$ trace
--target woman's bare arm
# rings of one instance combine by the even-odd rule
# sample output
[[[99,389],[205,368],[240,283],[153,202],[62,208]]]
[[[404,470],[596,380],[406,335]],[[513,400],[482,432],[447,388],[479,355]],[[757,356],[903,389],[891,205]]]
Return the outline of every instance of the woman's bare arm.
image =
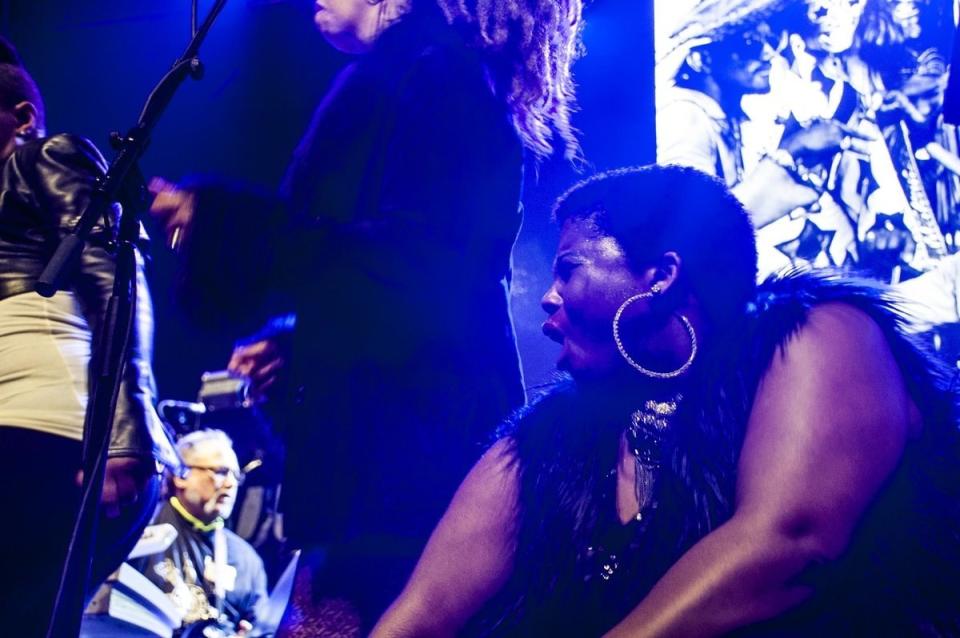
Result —
[[[715,636],[775,616],[804,600],[810,592],[795,580],[809,566],[837,558],[847,546],[854,527],[900,460],[906,440],[920,428],[919,412],[908,396],[903,378],[880,328],[862,312],[844,304],[828,304],[812,310],[807,323],[787,344],[782,355],[776,356],[760,385],[749,422],[739,467],[736,511],[731,519],[692,547],[657,584],[648,596],[609,636]]]
[[[515,542],[514,526],[518,489],[518,476],[514,455],[507,440],[500,440],[484,455],[464,480],[430,539],[407,585],[373,630],[373,638],[453,636],[504,584],[512,568]]]

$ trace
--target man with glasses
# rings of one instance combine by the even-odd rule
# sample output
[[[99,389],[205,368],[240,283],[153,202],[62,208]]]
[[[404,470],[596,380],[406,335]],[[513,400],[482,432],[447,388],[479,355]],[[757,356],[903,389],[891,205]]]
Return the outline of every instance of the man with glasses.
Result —
[[[166,551],[134,562],[134,566],[162,589],[184,615],[184,630],[198,623],[212,628],[201,635],[234,636],[255,636],[254,626],[266,600],[266,576],[262,560],[247,542],[225,527],[236,501],[238,489],[244,478],[229,437],[223,431],[206,429],[193,432],[179,439],[177,447],[187,469],[184,477],[171,477],[169,485],[169,497],[157,514],[154,523],[170,523],[178,531],[178,537]],[[221,632],[210,634],[214,627]]]

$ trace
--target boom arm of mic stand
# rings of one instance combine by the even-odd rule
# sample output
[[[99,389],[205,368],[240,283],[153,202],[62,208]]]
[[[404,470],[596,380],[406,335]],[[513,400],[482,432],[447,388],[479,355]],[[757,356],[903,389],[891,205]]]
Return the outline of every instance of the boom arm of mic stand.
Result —
[[[218,0],[194,35],[185,52],[174,64],[149,95],[141,112],[137,125],[119,140],[119,153],[95,189],[93,196],[71,233],[62,240],[41,274],[36,285],[37,292],[45,297],[51,297],[60,289],[69,272],[75,265],[95,224],[103,215],[109,203],[116,200],[119,193],[123,191],[126,178],[144,152],[149,140],[149,135],[181,84],[188,75],[199,80],[204,72],[197,54],[215,19],[225,5],[227,0]]]
[[[138,123],[119,143],[120,152],[103,177],[98,181],[90,201],[70,234],[64,237],[38,279],[35,290],[44,297],[51,297],[61,288],[69,273],[74,267],[96,222],[102,217],[110,202],[115,201],[125,189],[125,181],[132,171],[136,171],[136,165],[147,146],[150,132],[171,100],[177,88],[188,75],[199,77],[202,66],[196,57],[185,60],[179,60],[164,77],[151,94],[144,107]]]
[[[119,225],[119,243],[113,292],[105,317],[98,330],[91,374],[92,384],[85,421],[83,497],[71,539],[46,638],[74,638],[78,636],[91,568],[100,497],[108,455],[108,443],[115,413],[117,394],[124,367],[124,356],[135,309],[136,261],[135,248],[140,226],[135,209],[122,213]],[[75,267],[87,237],[110,203],[126,190],[126,182],[131,175],[139,175],[136,164],[146,147],[150,133],[181,83],[189,74],[198,78],[202,68],[197,57],[200,45],[227,0],[217,0],[186,50],[149,96],[136,126],[118,143],[119,153],[107,172],[98,183],[88,204],[71,234],[63,240],[38,281],[36,291],[47,296],[54,295],[70,268]]]

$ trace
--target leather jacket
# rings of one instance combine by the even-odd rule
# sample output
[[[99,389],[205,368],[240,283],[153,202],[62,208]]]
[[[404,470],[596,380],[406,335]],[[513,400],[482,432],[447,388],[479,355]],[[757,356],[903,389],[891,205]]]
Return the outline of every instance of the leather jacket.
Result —
[[[14,295],[33,292],[36,281],[61,238],[71,230],[88,203],[96,179],[105,172],[106,161],[90,141],[77,136],[61,134],[27,143],[16,148],[0,169],[0,301]],[[153,337],[152,307],[144,272],[143,256],[138,252],[136,315],[130,337],[109,448],[111,456],[150,456],[172,467],[177,466],[177,456],[154,407],[155,385],[150,363]],[[79,266],[67,286],[76,294],[90,330],[95,335],[105,313],[112,291],[115,263],[108,246],[118,225],[119,205],[110,208],[109,224],[97,223],[81,256]]]

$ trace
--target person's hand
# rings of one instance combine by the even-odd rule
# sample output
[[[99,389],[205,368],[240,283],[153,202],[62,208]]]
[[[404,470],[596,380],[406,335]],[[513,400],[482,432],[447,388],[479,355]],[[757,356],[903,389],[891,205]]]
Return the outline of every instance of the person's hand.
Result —
[[[276,385],[285,367],[285,360],[282,349],[276,340],[268,338],[263,340],[238,346],[234,350],[227,367],[232,372],[248,377],[251,381],[251,396],[258,401],[265,398],[268,391]]]
[[[100,501],[103,513],[109,518],[116,518],[120,513],[122,507],[133,504],[137,501],[147,482],[155,470],[155,465],[152,460],[141,457],[118,456],[107,458]],[[81,469],[77,474],[76,481],[78,486],[83,484],[84,473]]]
[[[166,236],[166,245],[176,252],[182,244],[189,232],[193,220],[196,203],[196,197],[194,193],[158,177],[154,177],[150,180],[148,188],[154,198],[149,210],[150,214],[160,223]]]
[[[910,230],[905,227],[902,220],[902,215],[891,215],[879,214],[875,225],[866,233],[860,249],[862,266],[878,274],[886,275],[898,264],[908,262],[913,256],[916,249],[916,242]]]
[[[779,145],[797,159],[815,160],[820,157],[849,149],[866,155],[868,151],[867,144],[874,140],[873,136],[861,132],[838,121],[826,119],[817,119],[809,125],[787,135]]]

